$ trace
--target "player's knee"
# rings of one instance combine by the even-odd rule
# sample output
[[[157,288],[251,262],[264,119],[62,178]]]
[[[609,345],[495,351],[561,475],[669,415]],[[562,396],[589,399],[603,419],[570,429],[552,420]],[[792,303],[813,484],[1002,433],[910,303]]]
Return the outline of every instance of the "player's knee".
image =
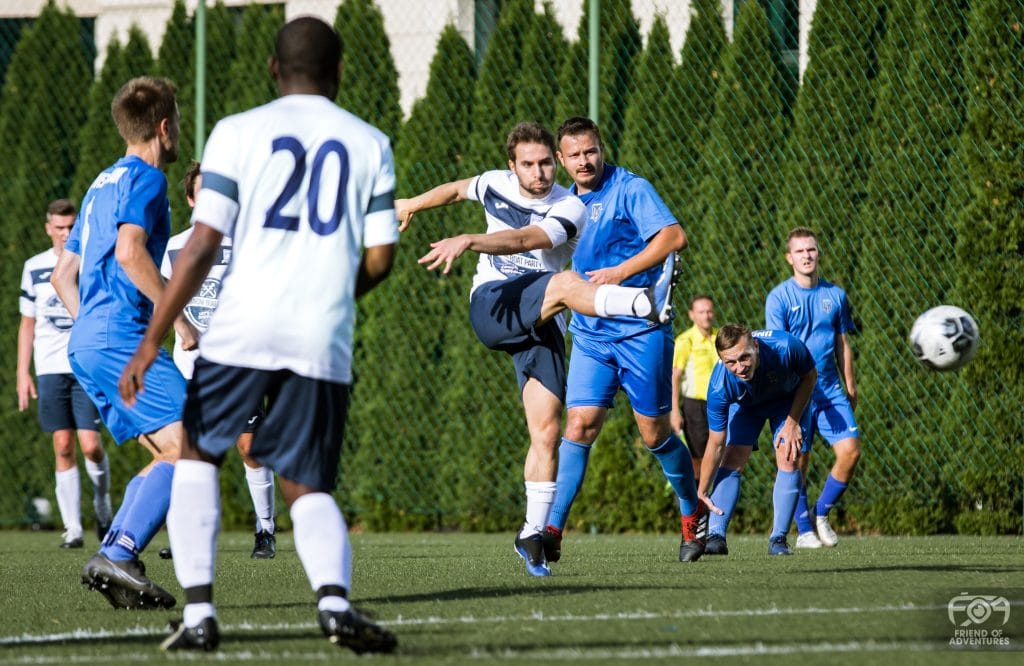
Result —
[[[574,419],[570,417],[567,422],[565,433],[565,438],[571,441],[587,445],[592,444],[596,438],[600,431],[600,422],[596,422],[584,419]]]

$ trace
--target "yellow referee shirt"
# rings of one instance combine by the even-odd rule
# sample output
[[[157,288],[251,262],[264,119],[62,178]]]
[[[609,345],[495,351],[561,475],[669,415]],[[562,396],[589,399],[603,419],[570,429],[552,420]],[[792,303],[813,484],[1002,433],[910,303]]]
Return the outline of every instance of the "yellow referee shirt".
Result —
[[[719,329],[713,327],[710,337],[706,339],[695,324],[678,336],[675,341],[673,361],[673,368],[682,369],[683,373],[680,390],[683,397],[706,401],[711,372],[718,359],[714,341]]]

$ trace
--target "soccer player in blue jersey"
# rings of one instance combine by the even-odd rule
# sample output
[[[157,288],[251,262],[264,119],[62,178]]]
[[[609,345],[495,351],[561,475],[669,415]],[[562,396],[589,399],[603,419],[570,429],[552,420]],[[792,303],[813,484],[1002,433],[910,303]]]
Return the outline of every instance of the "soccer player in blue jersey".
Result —
[[[686,446],[671,428],[671,368],[673,340],[669,315],[658,322],[577,315],[572,318],[573,346],[567,380],[567,425],[559,449],[557,492],[544,538],[547,560],[556,562],[561,556],[561,537],[572,504],[584,480],[590,449],[600,432],[617,391],[623,389],[630,401],[642,441],[657,459],[680,501],[682,537],[679,554],[680,561],[694,561],[704,552],[704,537],[700,519],[707,514],[697,498],[692,459]],[[675,253],[686,246],[685,232],[648,181],[618,166],[606,163],[599,128],[591,119],[576,117],[566,120],[558,129],[559,159],[574,182],[572,189],[587,207],[588,221],[573,257],[573,269],[593,283],[654,289],[656,310],[664,315],[669,312],[675,265]]]
[[[482,203],[488,228],[484,234],[463,234],[431,243],[432,250],[419,260],[430,270],[444,265],[444,271],[469,248],[480,253],[470,297],[470,320],[479,339],[490,348],[508,353],[514,363],[531,442],[524,467],[526,517],[514,541],[515,551],[522,557],[531,576],[550,576],[542,540],[556,488],[557,453],[565,393],[565,308],[593,316],[657,316],[649,290],[588,283],[574,272],[560,270],[568,263],[586,222],[586,209],[579,199],[555,182],[555,141],[549,130],[535,122],[517,123],[506,139],[509,170],[488,171],[476,177],[443,184],[410,199],[395,202],[402,230],[416,212],[471,199]]]
[[[55,268],[51,281],[74,320],[68,350],[73,373],[99,410],[105,425],[118,443],[137,437],[154,458],[131,480],[100,551],[83,567],[82,582],[105,595],[113,606],[127,608],[169,608],[175,604],[174,597],[148,579],[138,556],[164,522],[170,497],[171,482],[182,439],[181,415],[186,383],[167,353],[160,354],[152,375],[153,389],[135,409],[128,409],[117,393],[120,371],[141,339],[154,306],[163,297],[164,283],[157,268],[170,234],[170,215],[164,166],[178,158],[179,116],[173,83],[163,79],[140,77],[127,82],[114,97],[111,114],[127,146],[125,156],[97,176],[86,193],[76,223]],[[194,332],[179,318],[179,333],[195,344]]]
[[[810,411],[806,409],[817,377],[814,361],[805,345],[792,335],[781,331],[764,330],[752,332],[741,324],[727,324],[720,329],[715,344],[721,362],[713,369],[708,391],[709,438],[701,470],[698,494],[712,512],[709,528],[708,547],[716,543],[722,547],[716,554],[726,554],[725,531],[739,497],[738,477],[757,444],[757,439],[766,420],[770,425],[778,470],[773,495],[774,517],[768,552],[772,555],[791,555],[786,535],[795,510],[801,475],[797,467],[799,453],[807,441]],[[707,496],[713,478],[714,492]]]
[[[842,288],[821,278],[818,272],[820,251],[815,233],[809,229],[800,227],[791,231],[787,238],[786,260],[793,268],[793,277],[775,287],[768,295],[765,307],[767,328],[789,331],[805,343],[815,360],[819,378],[811,400],[812,432],[807,441],[807,452],[801,456],[800,463],[803,479],[795,517],[798,530],[797,548],[834,547],[838,541],[827,515],[851,482],[861,451],[858,429],[854,414],[857,398],[853,355],[849,337],[855,330],[846,293]],[[807,473],[810,457],[810,444],[815,431],[822,436],[835,453],[835,462],[811,514],[807,499]]]

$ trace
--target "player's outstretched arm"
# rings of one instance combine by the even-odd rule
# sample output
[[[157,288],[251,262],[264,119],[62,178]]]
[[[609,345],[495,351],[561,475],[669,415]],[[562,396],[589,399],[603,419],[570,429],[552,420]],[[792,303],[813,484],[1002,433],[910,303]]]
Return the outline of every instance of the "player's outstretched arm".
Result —
[[[647,270],[664,262],[670,253],[678,251],[686,247],[687,241],[685,233],[679,224],[672,224],[661,229],[658,233],[654,235],[643,250],[629,259],[616,266],[586,272],[591,282],[595,284],[620,284],[629,277]]]
[[[709,510],[719,515],[723,515],[723,510],[715,505],[708,494],[713,479],[715,479],[725,453],[725,431],[710,430],[704,456],[702,462],[697,494],[699,500],[705,503]]]
[[[418,260],[419,264],[427,264],[426,269],[433,270],[444,264],[443,274],[448,274],[454,261],[467,250],[494,255],[507,255],[530,251],[536,249],[550,249],[553,245],[546,232],[537,225],[529,225],[520,229],[506,230],[489,234],[463,234],[455,237],[447,238],[431,243],[432,250]]]
[[[170,327],[185,305],[198,290],[220,252],[222,233],[198,221],[190,238],[177,257],[174,273],[163,294],[156,303],[153,315],[144,336],[132,358],[123,370],[119,383],[119,393],[127,405],[133,406],[137,392],[144,390],[144,378],[146,370],[151,366],[158,352],[160,344]]]
[[[25,411],[28,407],[30,399],[38,399],[36,388],[31,373],[30,367],[33,350],[35,319],[22,315],[18,334],[16,382],[17,386],[18,406],[19,411]]]
[[[443,184],[412,198],[395,200],[396,215],[399,222],[399,231],[405,231],[408,227],[414,214],[418,212],[451,204],[468,199],[468,189],[472,179],[464,179]]]
[[[81,259],[79,255],[66,248],[61,252],[51,276],[50,281],[60,299],[73,319],[77,319],[80,303],[80,296],[78,288],[78,275]]]

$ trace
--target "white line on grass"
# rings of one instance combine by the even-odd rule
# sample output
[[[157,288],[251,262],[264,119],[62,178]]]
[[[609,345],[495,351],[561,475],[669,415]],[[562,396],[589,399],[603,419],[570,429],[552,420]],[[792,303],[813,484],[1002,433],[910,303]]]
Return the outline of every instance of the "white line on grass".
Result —
[[[432,626],[456,624],[491,624],[537,622],[582,622],[634,620],[786,616],[797,615],[825,615],[895,613],[945,610],[946,605],[921,605],[909,603],[879,606],[827,608],[823,607],[738,609],[734,610],[707,608],[660,613],[645,611],[629,611],[589,615],[532,613],[528,615],[507,615],[480,617],[467,615],[452,618],[432,616],[418,618],[401,616],[381,623],[390,627],[413,626]],[[23,646],[48,643],[86,641],[147,636],[163,636],[167,633],[166,624],[157,627],[138,625],[121,629],[80,629],[59,633],[0,636],[0,646]],[[260,623],[244,622],[222,626],[224,632],[254,633],[272,631],[310,630],[318,627],[317,623]]]

